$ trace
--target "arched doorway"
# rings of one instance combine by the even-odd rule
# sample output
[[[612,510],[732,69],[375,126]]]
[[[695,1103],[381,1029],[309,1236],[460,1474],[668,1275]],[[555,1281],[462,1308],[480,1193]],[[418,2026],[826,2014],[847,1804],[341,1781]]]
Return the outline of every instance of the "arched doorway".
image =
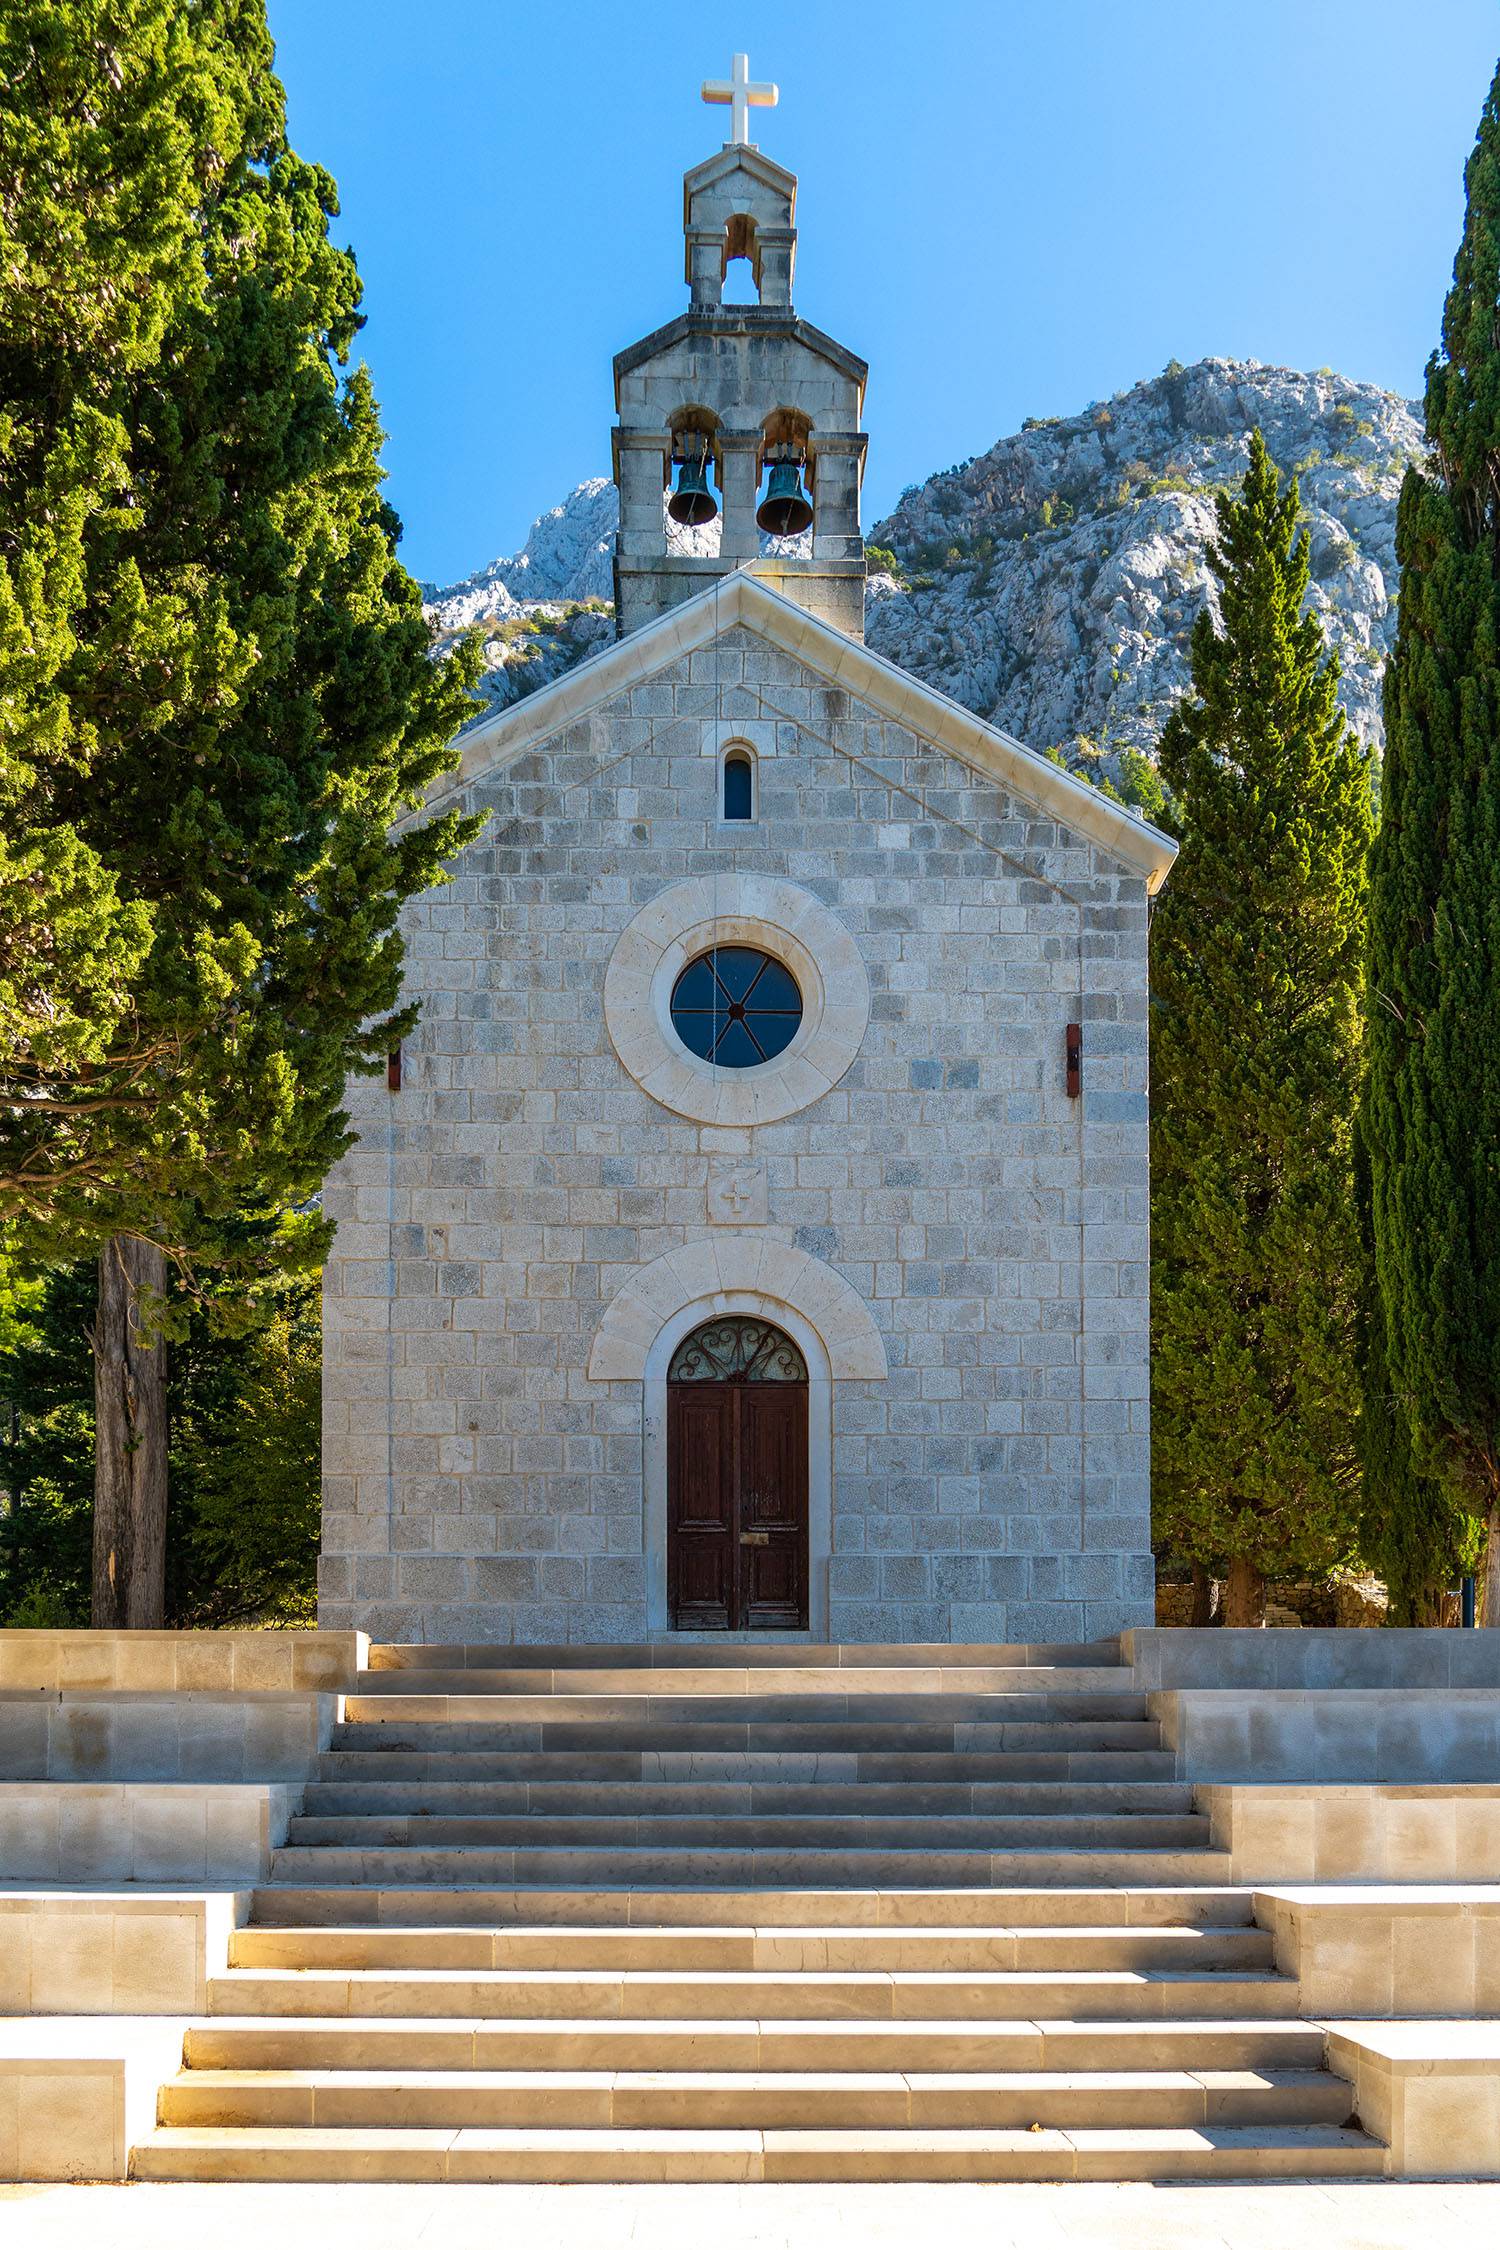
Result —
[[[790,1337],[764,1320],[736,1314],[704,1322],[678,1345],[668,1369],[668,1588],[671,1622],[679,1630],[759,1630],[804,1628],[808,1617],[808,1373],[801,1351]]]

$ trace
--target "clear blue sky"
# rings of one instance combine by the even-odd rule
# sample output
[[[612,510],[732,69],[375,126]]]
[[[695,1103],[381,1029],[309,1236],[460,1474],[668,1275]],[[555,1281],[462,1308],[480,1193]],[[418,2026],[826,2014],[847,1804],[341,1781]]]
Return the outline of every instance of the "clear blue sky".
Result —
[[[407,526],[403,555],[418,576],[449,581],[518,546],[530,519],[586,475],[608,473],[612,354],[682,307],[680,174],[724,140],[727,112],[702,107],[697,86],[746,48],[754,75],[780,82],[781,107],[754,120],[761,146],[800,175],[798,309],[870,361],[867,525],[911,482],[983,449],[1031,415],[1074,411],[1177,359],[1216,353],[1339,372],[1414,393],[1433,342],[1462,217],[1462,171],[1500,44],[1498,0],[796,0],[648,0],[632,8],[614,0],[268,0],[296,145],[334,171],[365,283],[369,358],[388,430],[389,491]]]

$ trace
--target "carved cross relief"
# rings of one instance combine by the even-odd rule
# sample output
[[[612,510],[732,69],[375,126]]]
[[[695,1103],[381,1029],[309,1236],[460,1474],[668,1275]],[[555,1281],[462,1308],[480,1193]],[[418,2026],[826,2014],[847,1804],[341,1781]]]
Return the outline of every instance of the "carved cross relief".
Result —
[[[765,1225],[769,1222],[767,1172],[764,1164],[743,1160],[711,1161],[707,1192],[708,1222],[741,1226]]]

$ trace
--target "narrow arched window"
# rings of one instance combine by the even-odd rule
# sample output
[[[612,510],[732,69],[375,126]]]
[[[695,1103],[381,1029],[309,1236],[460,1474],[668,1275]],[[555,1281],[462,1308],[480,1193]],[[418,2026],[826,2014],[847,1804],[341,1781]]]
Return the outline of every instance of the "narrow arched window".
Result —
[[[730,822],[749,822],[753,817],[753,767],[749,755],[740,750],[733,750],[726,756],[723,765],[723,819]]]

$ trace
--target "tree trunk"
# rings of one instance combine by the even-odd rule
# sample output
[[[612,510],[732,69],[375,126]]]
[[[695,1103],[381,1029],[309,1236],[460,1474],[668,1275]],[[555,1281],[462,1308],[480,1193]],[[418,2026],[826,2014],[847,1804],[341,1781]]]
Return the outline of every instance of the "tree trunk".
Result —
[[[1222,1622],[1226,1628],[1255,1628],[1265,1627],[1267,1582],[1260,1570],[1244,1557],[1236,1557],[1231,1562],[1222,1598]]]
[[[1215,1591],[1213,1577],[1201,1566],[1195,1563],[1192,1566],[1192,1590],[1193,1594],[1191,1620],[1193,1628],[1207,1628],[1215,1623]]]
[[[1486,1627],[1500,1627],[1500,1499],[1494,1499],[1491,1504],[1488,1516],[1486,1545],[1479,1587],[1479,1622]]]
[[[1400,1621],[1416,1627],[1433,1628],[1441,1626],[1443,1622],[1444,1589],[1436,1583],[1426,1583],[1414,1592],[1411,1599],[1411,1612],[1409,1618]]]
[[[146,1341],[140,1327],[139,1292],[165,1293],[165,1261],[160,1250],[137,1236],[113,1237],[100,1259],[96,1322],[93,1330],[96,1444],[91,1621],[95,1628],[160,1628],[164,1621],[167,1496],[166,1346],[164,1340]]]

